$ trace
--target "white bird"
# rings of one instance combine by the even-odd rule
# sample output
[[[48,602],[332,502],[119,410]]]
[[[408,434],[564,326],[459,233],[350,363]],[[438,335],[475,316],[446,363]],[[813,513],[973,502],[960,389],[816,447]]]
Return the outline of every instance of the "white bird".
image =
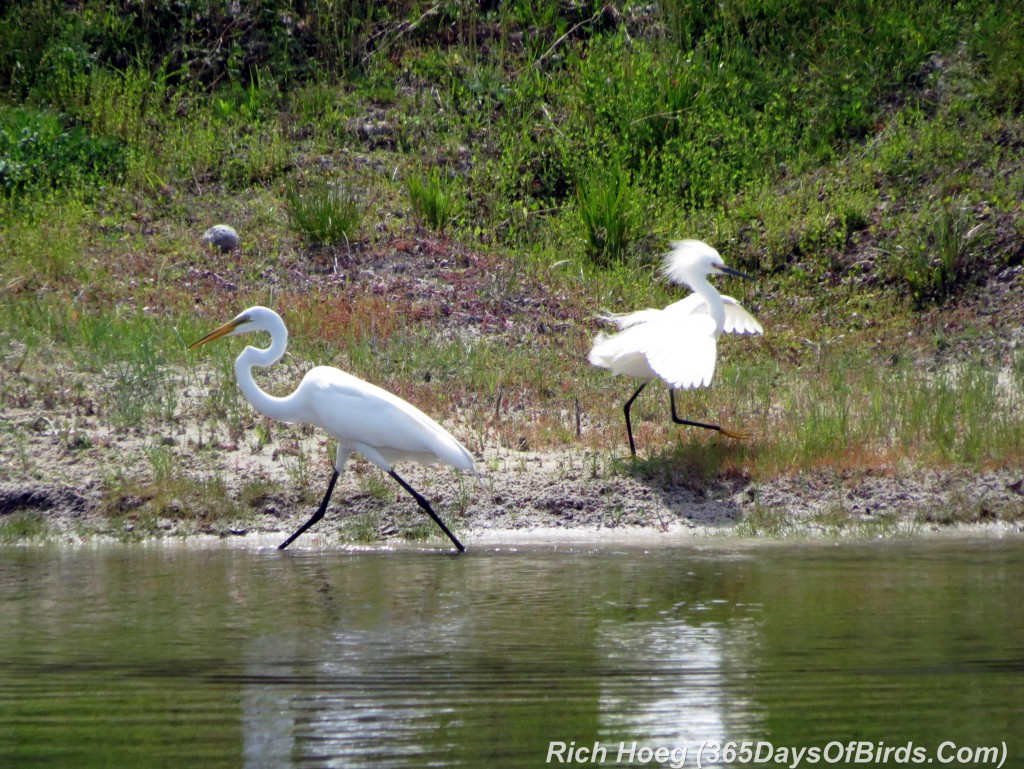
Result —
[[[357,451],[401,485],[431,517],[461,552],[465,549],[434,511],[428,501],[394,471],[393,462],[409,459],[425,464],[445,463],[461,470],[474,471],[474,458],[461,443],[435,421],[415,407],[392,393],[333,367],[320,366],[310,369],[293,393],[284,397],[275,397],[263,391],[253,379],[252,367],[268,367],[278,362],[285,353],[288,333],[282,318],[273,310],[255,305],[191,345],[190,350],[225,336],[262,331],[269,333],[272,343],[265,349],[247,346],[233,364],[237,381],[246,400],[265,417],[285,422],[311,424],[322,428],[338,441],[334,470],[319,509],[295,533],[278,547],[283,549],[324,516],[335,484],[349,457]]]
[[[598,334],[589,355],[589,361],[614,373],[644,380],[625,404],[624,411],[631,454],[636,455],[629,411],[634,400],[653,379],[662,379],[669,387],[672,419],[675,423],[715,430],[733,438],[746,439],[746,434],[731,431],[716,425],[680,419],[675,412],[674,389],[690,389],[710,385],[715,368],[718,337],[724,332],[747,334],[763,334],[762,325],[733,298],[721,295],[707,280],[709,274],[728,274],[750,279],[748,275],[728,267],[715,249],[698,239],[672,242],[672,250],[665,257],[662,274],[670,280],[690,286],[694,293],[662,309],[647,309],[627,314],[603,316],[621,330],[613,335]]]

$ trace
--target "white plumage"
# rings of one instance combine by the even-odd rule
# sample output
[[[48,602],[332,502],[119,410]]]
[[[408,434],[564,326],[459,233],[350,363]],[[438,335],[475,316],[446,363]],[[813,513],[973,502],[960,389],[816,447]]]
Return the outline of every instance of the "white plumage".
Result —
[[[442,529],[461,552],[464,548],[435,513],[427,501],[394,472],[393,464],[403,460],[414,460],[423,464],[445,463],[462,470],[473,471],[474,459],[463,445],[435,421],[417,408],[392,393],[333,367],[319,366],[309,370],[293,393],[283,397],[272,396],[261,389],[253,378],[252,367],[268,367],[279,361],[286,351],[288,332],[278,313],[265,307],[255,305],[189,347],[194,348],[224,336],[261,331],[270,333],[271,345],[265,349],[247,346],[236,359],[234,368],[239,387],[250,404],[266,417],[284,422],[311,424],[322,428],[338,441],[335,468],[325,496],[317,512],[300,529],[281,545],[281,550],[323,516],[336,480],[353,452],[357,452],[392,477],[407,490]]]
[[[643,383],[626,404],[625,411],[631,449],[636,454],[628,412],[633,400],[651,380],[661,379],[673,390],[709,386],[715,370],[718,337],[723,333],[754,334],[764,333],[761,324],[732,297],[723,296],[706,280],[709,274],[729,274],[749,278],[749,276],[725,266],[723,259],[714,248],[698,240],[683,240],[672,243],[672,250],[666,255],[662,272],[670,281],[687,284],[695,293],[662,309],[647,309],[624,314],[608,314],[603,318],[619,327],[618,333],[597,335],[589,355],[589,362],[617,374],[640,379]],[[672,398],[673,421],[718,430],[735,437],[741,436],[713,425],[685,421],[677,418]]]
[[[467,471],[474,468],[473,457],[463,445],[433,419],[408,402],[385,390],[338,369],[319,365],[308,372],[290,398],[305,402],[298,421],[321,427],[338,441],[339,458],[336,466],[340,471],[351,452],[358,452],[383,471],[388,472],[396,462],[413,460],[426,465],[442,463]],[[252,404],[267,416],[273,416],[265,411],[246,394]]]

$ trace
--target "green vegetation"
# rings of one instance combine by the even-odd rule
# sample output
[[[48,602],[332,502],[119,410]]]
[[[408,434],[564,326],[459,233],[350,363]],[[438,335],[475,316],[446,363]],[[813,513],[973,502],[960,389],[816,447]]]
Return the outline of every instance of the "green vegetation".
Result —
[[[320,185],[302,191],[292,188],[286,190],[286,207],[289,223],[293,231],[302,237],[311,245],[329,246],[347,244],[356,239],[363,215],[363,209],[358,199],[351,191],[332,185]]]
[[[42,515],[21,513],[8,516],[0,521],[0,543],[6,544],[30,538],[39,539],[45,538],[49,533],[46,521]]]
[[[456,186],[435,169],[424,176],[413,174],[405,181],[411,207],[418,222],[440,233],[444,232],[456,212],[458,202]]]
[[[107,180],[116,181],[123,175],[126,166],[122,141],[111,137],[95,138],[80,126],[65,127],[55,113],[12,109],[0,114],[3,123],[0,127],[0,191],[9,198],[34,190],[55,187],[73,187]]]
[[[0,17],[0,406],[88,414],[113,434],[170,432],[191,420],[202,425],[187,447],[207,451],[218,442],[268,444],[231,382],[229,345],[198,360],[183,353],[184,344],[252,302],[270,304],[285,312],[295,357],[271,377],[287,388],[312,363],[335,364],[387,387],[451,423],[473,448],[585,444],[603,451],[622,447],[621,404],[632,386],[588,367],[584,355],[599,311],[664,305],[681,294],[655,277],[654,266],[670,239],[695,236],[716,245],[730,264],[757,277],[751,285],[722,284],[764,321],[764,339],[723,339],[719,376],[712,390],[684,395],[682,408],[756,433],[750,444],[705,451],[718,440],[667,425],[663,397],[645,394],[634,409],[639,445],[679,466],[700,459],[699,475],[767,474],[819,467],[899,466],[902,461],[999,467],[1024,460],[1024,362],[1007,339],[1024,321],[1020,298],[1024,244],[1024,13],[1003,3],[857,0],[823,4],[740,0],[667,0],[663,4],[582,2],[368,2],[247,0],[237,3],[160,0],[139,4],[13,0]],[[135,477],[107,478],[109,488],[150,500],[158,517],[176,499],[203,494],[226,500],[223,484],[181,489],[154,462]],[[223,254],[198,248],[199,234],[219,221],[241,232],[243,252]],[[25,467],[24,456],[4,448],[4,467]],[[295,476],[313,474],[296,448]],[[587,427],[577,436],[578,403]]]

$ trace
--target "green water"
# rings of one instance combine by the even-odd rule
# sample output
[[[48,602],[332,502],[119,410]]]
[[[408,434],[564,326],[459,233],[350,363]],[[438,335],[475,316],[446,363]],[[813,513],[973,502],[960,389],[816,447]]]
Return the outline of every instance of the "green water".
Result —
[[[167,547],[116,547],[92,549],[0,548],[0,767],[425,767],[510,767],[559,766],[695,766],[713,763],[713,746],[750,741],[768,766],[792,765],[794,758],[778,751],[803,748],[836,751],[853,742],[872,752],[812,764],[805,753],[800,766],[900,766],[899,756],[880,754],[886,747],[921,750],[917,757],[933,766],[987,765],[961,750],[998,746],[1004,766],[1024,766],[1024,541],[753,546],[740,543],[653,549],[606,547],[475,548],[461,558],[435,551],[316,552]]]

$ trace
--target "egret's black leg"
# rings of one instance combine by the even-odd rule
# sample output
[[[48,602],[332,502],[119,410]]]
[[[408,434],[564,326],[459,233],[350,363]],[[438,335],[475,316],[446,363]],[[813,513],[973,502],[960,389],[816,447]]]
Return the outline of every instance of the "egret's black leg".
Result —
[[[279,551],[284,549],[303,533],[322,518],[325,513],[336,482],[339,476],[339,471],[335,469],[329,483],[327,490],[319,507],[315,513],[293,534],[278,547]]]
[[[453,543],[459,552],[464,552],[465,548],[447,527],[433,510],[428,501],[397,474],[394,470],[390,470],[389,475],[403,487],[406,491],[412,495],[417,502],[430,516],[434,521],[443,531]]]
[[[704,423],[682,419],[677,415],[674,397],[674,389],[670,389],[671,416],[673,422],[677,424],[692,426],[718,431],[727,436],[742,440],[748,437],[745,433],[740,433],[725,429],[718,425]]]
[[[633,402],[649,383],[644,381],[624,405],[624,412],[631,454],[634,458],[636,455],[635,445],[631,426],[630,409]]]

